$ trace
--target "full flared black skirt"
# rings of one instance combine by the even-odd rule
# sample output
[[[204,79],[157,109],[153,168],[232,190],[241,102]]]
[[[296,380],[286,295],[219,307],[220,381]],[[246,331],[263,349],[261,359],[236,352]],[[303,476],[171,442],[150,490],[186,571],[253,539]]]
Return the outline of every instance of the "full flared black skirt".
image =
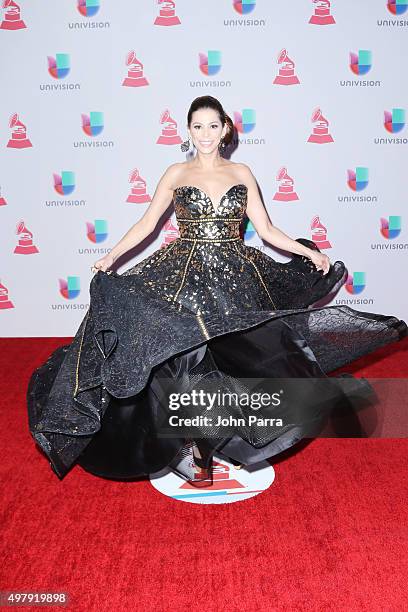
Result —
[[[166,302],[149,289],[138,276],[98,272],[90,283],[90,306],[71,344],[58,348],[41,367],[34,371],[27,390],[29,426],[32,436],[47,456],[55,473],[62,479],[76,462],[94,475],[116,479],[132,479],[158,472],[168,465],[186,479],[193,479],[192,442],[199,443],[208,463],[214,451],[235,463],[251,465],[276,455],[304,438],[319,434],[331,410],[345,402],[370,396],[369,384],[360,379],[327,376],[330,372],[382,346],[400,339],[407,334],[407,325],[396,317],[358,311],[346,306],[310,307],[318,293],[302,296],[305,307],[276,310],[238,310],[227,315],[218,312],[203,318],[182,305]],[[219,390],[241,393],[282,391],[280,405],[266,408],[263,417],[271,419],[268,425],[248,425],[249,410],[237,405],[227,408],[219,402],[212,410],[213,423],[201,422],[189,428],[169,427],[169,418],[175,414],[169,405],[169,394],[202,389],[212,392]],[[217,415],[234,417],[230,426],[217,426]],[[195,408],[194,415],[208,416],[208,406]],[[328,293],[330,284],[325,277],[321,295]],[[178,414],[191,415],[186,408]]]

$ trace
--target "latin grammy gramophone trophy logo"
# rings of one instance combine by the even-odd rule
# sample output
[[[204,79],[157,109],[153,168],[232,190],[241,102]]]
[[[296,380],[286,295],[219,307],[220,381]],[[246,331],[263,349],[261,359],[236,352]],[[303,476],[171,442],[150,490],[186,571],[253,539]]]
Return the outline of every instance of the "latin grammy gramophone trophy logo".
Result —
[[[311,233],[312,241],[321,249],[325,249],[333,247],[330,242],[327,238],[327,229],[321,222],[319,216],[314,216],[311,222]]]
[[[180,20],[176,14],[176,3],[172,0],[157,0],[157,4],[159,5],[159,14],[154,21],[154,25],[165,26],[172,26],[181,24]]]
[[[2,8],[5,9],[4,17],[0,25],[0,29],[11,30],[17,30],[27,28],[24,22],[21,18],[20,10],[20,6],[13,0],[3,0],[2,4]]]
[[[9,298],[8,294],[8,290],[6,286],[1,283],[1,280],[0,283],[0,309],[7,309],[14,308],[14,305]]]
[[[288,175],[286,167],[282,167],[277,174],[276,178],[278,185],[278,191],[276,191],[274,195],[273,200],[286,202],[290,201],[294,201],[299,199],[297,194],[294,190],[294,181],[292,177]]]
[[[162,129],[161,135],[157,138],[156,144],[161,144],[170,145],[181,144],[182,140],[177,131],[177,122],[171,117],[168,108],[161,113],[160,119],[160,124],[165,125]]]
[[[294,61],[290,59],[287,53],[286,49],[282,49],[278,56],[277,61],[279,67],[279,71],[272,84],[283,85],[290,85],[299,84],[300,82],[298,78],[295,73],[295,65]]]
[[[169,244],[179,237],[179,233],[178,228],[174,225],[171,217],[167,219],[163,226],[163,239],[162,243],[160,247],[161,248]]]
[[[16,229],[16,234],[19,236],[18,243],[14,249],[14,253],[27,255],[37,253],[39,252],[38,248],[34,245],[33,240],[33,233],[28,229],[27,229],[23,220],[18,222]]]
[[[1,185],[0,187],[0,206],[2,206],[7,205],[7,201],[5,199],[1,194]]]
[[[146,185],[146,181],[141,177],[137,168],[134,168],[131,172],[129,176],[129,182],[132,186],[131,191],[126,200],[127,202],[140,204],[150,202],[151,198],[147,191]]]
[[[149,83],[143,73],[143,65],[141,61],[136,58],[135,51],[132,50],[127,54],[126,59],[126,65],[128,68],[128,72],[127,76],[122,83],[122,86],[133,87],[147,86]]]
[[[320,108],[317,108],[313,113],[311,119],[312,123],[314,124],[312,134],[308,137],[308,142],[320,144],[328,143],[333,141],[333,139],[329,132],[329,122],[323,115]]]
[[[17,113],[14,113],[10,118],[9,122],[9,126],[12,131],[11,137],[8,142],[7,147],[20,149],[25,148],[32,147],[32,143],[30,141],[27,137],[27,132],[25,124],[20,121]]]
[[[330,0],[312,0],[313,4],[315,5],[314,10],[314,14],[310,17],[309,22],[310,24],[319,25],[326,25],[335,24],[335,20],[331,13],[331,4]]]

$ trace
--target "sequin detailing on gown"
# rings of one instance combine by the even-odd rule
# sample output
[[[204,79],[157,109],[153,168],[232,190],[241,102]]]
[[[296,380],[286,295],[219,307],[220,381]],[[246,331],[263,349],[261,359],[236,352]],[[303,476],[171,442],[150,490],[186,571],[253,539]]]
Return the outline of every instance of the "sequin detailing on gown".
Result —
[[[294,254],[287,263],[278,262],[261,251],[244,243],[242,232],[247,203],[247,187],[237,183],[227,190],[216,208],[208,195],[197,186],[185,185],[174,189],[174,206],[179,229],[179,237],[120,274],[99,272],[90,281],[90,307],[82,321],[71,344],[60,347],[32,375],[26,392],[30,430],[35,441],[47,456],[55,473],[61,478],[77,463],[94,474],[108,478],[134,478],[155,472],[169,466],[185,479],[197,478],[192,459],[192,440],[206,441],[205,460],[210,464],[214,451],[230,460],[250,465],[276,455],[313,431],[331,405],[347,399],[340,387],[322,411],[322,396],[337,385],[329,383],[328,373],[380,347],[406,336],[407,325],[395,316],[357,311],[347,306],[313,306],[344,282],[347,269],[342,261],[334,262],[325,276],[308,258]],[[170,413],[161,382],[166,377],[180,392],[212,379],[231,389],[242,389],[242,378],[258,378],[266,384],[275,378],[301,379],[313,385],[308,398],[295,384],[291,390],[296,413],[285,413],[287,426],[267,430],[238,428],[223,437],[217,428],[197,427],[195,436],[160,436],[160,424]],[[363,380],[354,379],[353,396],[366,394],[367,388]],[[300,243],[318,251],[313,241],[298,237]]]
[[[328,275],[319,272],[308,258],[299,256],[287,263],[278,262],[258,249],[244,244],[242,227],[247,205],[247,187],[242,183],[231,187],[223,196],[216,211],[210,198],[200,189],[194,186],[181,186],[174,191],[174,205],[180,236],[125,272],[124,275],[139,274],[150,288],[166,300],[180,303],[197,313],[204,315],[218,311],[228,314],[235,311],[259,309],[270,310],[309,305],[328,293],[345,275],[345,267],[342,262],[334,262]],[[298,239],[310,248],[317,249],[312,241]]]

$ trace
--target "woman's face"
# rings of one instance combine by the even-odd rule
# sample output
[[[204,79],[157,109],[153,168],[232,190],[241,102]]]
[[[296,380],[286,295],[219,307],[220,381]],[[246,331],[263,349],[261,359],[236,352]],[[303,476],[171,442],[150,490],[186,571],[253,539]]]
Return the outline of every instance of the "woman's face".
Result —
[[[218,114],[215,110],[208,108],[203,108],[193,112],[189,130],[190,136],[194,145],[199,152],[206,154],[211,153],[217,148],[220,141],[227,131],[227,124],[223,127]]]

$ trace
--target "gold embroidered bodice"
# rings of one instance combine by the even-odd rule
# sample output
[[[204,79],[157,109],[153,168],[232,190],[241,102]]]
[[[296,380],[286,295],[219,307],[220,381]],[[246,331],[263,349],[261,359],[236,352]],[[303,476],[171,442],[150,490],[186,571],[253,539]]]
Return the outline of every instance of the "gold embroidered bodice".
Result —
[[[255,310],[277,311],[290,303],[296,303],[297,297],[312,289],[313,284],[320,279],[320,275],[298,257],[286,263],[278,262],[257,248],[245,244],[242,232],[247,203],[247,187],[243,184],[236,184],[229,188],[216,207],[207,194],[198,187],[191,185],[178,186],[174,191],[173,202],[180,236],[124,272],[123,275],[140,274],[146,286],[163,299],[183,306],[205,318],[215,313],[226,315],[231,313]]]

